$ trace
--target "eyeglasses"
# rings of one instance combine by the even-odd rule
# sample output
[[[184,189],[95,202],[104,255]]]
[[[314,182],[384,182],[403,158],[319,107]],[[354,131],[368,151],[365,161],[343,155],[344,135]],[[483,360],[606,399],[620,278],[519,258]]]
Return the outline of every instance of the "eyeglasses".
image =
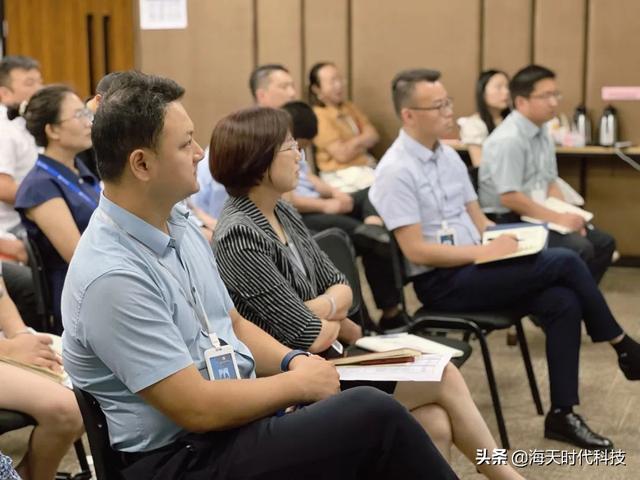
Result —
[[[563,97],[561,92],[557,91],[552,91],[554,92],[546,92],[541,94],[531,95],[530,94],[529,98],[538,99],[542,100],[547,101],[551,100],[552,98],[558,101],[562,100]]]
[[[59,124],[70,120],[77,119],[83,119],[92,122],[94,118],[94,114],[93,111],[87,108],[85,108],[76,110],[72,116],[68,118],[59,120],[57,123]]]
[[[424,111],[433,111],[438,110],[441,115],[447,114],[447,111],[452,111],[453,107],[454,99],[451,97],[449,97],[442,102],[437,104],[430,107],[406,107],[411,110]]]
[[[292,150],[299,154],[301,150],[298,144],[295,140],[292,140],[287,146],[283,146],[278,152],[284,152]]]

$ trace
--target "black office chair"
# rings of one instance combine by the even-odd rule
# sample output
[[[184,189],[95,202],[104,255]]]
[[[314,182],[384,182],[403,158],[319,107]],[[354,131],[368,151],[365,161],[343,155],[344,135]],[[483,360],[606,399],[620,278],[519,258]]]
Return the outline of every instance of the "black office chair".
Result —
[[[111,448],[107,426],[105,417],[97,400],[90,394],[80,389],[74,385],[73,390],[77,400],[85,426],[93,459],[95,472],[98,480],[122,480],[120,471],[123,467],[122,463],[117,453]]]
[[[351,241],[347,233],[337,228],[330,228],[314,235],[314,239],[331,260],[339,271],[345,275],[352,289],[353,295],[353,302],[348,314],[350,318],[358,319],[365,335],[371,334],[371,329],[367,327],[362,314],[364,303],[362,297],[360,278],[355,259],[355,252]],[[453,364],[459,367],[469,358],[471,351],[470,343],[446,337],[434,336],[425,331],[422,325],[416,325],[415,328],[410,329],[409,333],[413,333],[462,351],[464,355],[451,359]]]
[[[39,318],[39,324],[42,325],[45,332],[57,334],[61,334],[62,330],[62,325],[56,325],[53,315],[51,304],[51,298],[49,290],[43,261],[38,246],[30,237],[26,236],[24,240],[25,247],[29,258],[29,264],[32,274],[36,299],[36,312]]]
[[[464,332],[464,337],[467,341],[472,334],[477,338],[480,346],[490,391],[502,444],[504,448],[509,448],[508,436],[505,423],[486,336],[493,331],[507,329],[515,325],[518,339],[533,400],[538,414],[543,416],[543,408],[529,352],[528,345],[522,324],[523,313],[516,310],[474,312],[440,311],[429,309],[422,306],[411,317],[414,322],[405,329],[442,329]],[[409,315],[404,294],[404,286],[412,281],[406,274],[404,257],[393,235],[391,241],[391,257],[393,265],[395,287],[400,292],[402,308]]]
[[[31,426],[37,425],[36,419],[24,413],[11,410],[0,409],[0,435],[12,431]],[[68,479],[77,480],[88,480],[92,478],[91,470],[88,464],[84,447],[81,440],[77,440],[74,445],[81,471],[75,475],[64,472],[59,472],[56,476],[56,480]]]

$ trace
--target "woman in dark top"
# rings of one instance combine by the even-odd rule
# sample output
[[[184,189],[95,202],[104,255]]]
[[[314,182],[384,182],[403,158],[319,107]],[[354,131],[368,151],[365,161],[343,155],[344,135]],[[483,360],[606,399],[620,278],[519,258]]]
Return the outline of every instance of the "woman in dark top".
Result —
[[[22,182],[17,192],[15,205],[30,238],[35,242],[43,259],[56,325],[61,325],[60,300],[67,268],[81,234],[87,226],[90,218],[98,203],[100,191],[99,181],[80,160],[76,159],[77,154],[91,147],[91,126],[93,116],[80,99],[69,87],[62,85],[52,85],[41,90],[32,97],[25,111],[26,126],[38,145],[44,148],[44,153],[40,154],[36,164]]]
[[[297,183],[300,152],[290,133],[290,118],[284,111],[266,108],[252,108],[234,113],[219,122],[212,135],[209,160],[213,178],[224,185],[230,195],[224,207],[214,234],[213,246],[221,276],[239,313],[265,330],[285,345],[318,353],[327,349],[338,339],[350,343],[362,335],[359,327],[346,317],[353,297],[344,277],[319,248],[293,207],[281,199],[282,194],[292,190]],[[429,434],[445,457],[449,458],[453,441],[473,462],[478,448],[492,450],[496,444],[475,405],[460,372],[449,363],[440,382],[398,382],[393,395],[407,407]],[[522,479],[510,465],[483,465],[477,467],[491,479]]]

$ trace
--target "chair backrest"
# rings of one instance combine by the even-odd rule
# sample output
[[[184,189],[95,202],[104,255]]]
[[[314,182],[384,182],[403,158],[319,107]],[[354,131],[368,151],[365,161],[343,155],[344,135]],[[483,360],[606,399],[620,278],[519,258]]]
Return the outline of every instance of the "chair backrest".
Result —
[[[44,267],[44,263],[37,244],[28,235],[24,240],[25,247],[29,258],[29,266],[31,270],[36,298],[36,312],[44,331],[51,333],[58,333],[55,328],[51,305],[51,299]]]
[[[393,274],[394,288],[398,291],[403,311],[408,314],[407,305],[403,287],[408,284],[410,281],[406,273],[405,258],[398,244],[394,234],[391,232],[390,239],[390,252]]]
[[[74,385],[73,390],[79,406],[89,441],[90,449],[92,454],[95,472],[98,480],[121,480],[120,471],[122,467],[122,463],[116,452],[111,448],[106,420],[98,401],[90,394]]]
[[[472,166],[468,166],[468,173],[473,187],[476,193],[478,192],[479,184],[479,167]]]
[[[360,278],[355,259],[355,253],[353,245],[347,233],[340,229],[336,228],[330,228],[317,233],[313,237],[323,251],[333,263],[337,269],[345,275],[352,289],[353,295],[352,305],[349,311],[349,316],[356,316],[361,326],[365,331],[364,311],[364,307],[362,297]]]

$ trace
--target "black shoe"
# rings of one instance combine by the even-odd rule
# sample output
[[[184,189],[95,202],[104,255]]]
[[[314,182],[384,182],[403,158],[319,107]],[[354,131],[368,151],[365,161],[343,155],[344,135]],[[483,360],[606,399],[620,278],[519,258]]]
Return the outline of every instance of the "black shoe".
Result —
[[[352,237],[354,245],[359,253],[372,252],[379,256],[388,257],[390,256],[390,234],[383,226],[367,224],[363,223],[354,229]]]
[[[411,324],[411,320],[409,316],[404,312],[400,311],[396,315],[389,317],[381,317],[380,321],[378,326],[380,330],[385,331],[397,329],[407,327]]]
[[[637,366],[632,364],[628,362],[628,357],[624,353],[619,356],[618,360],[619,366],[625,376],[629,380],[640,380],[640,368]]]
[[[592,431],[582,418],[581,416],[572,412],[568,413],[553,413],[549,412],[545,419],[545,429],[544,434],[545,438],[556,440],[575,445],[582,448],[594,450],[608,450],[613,449],[613,443],[608,439]]]

